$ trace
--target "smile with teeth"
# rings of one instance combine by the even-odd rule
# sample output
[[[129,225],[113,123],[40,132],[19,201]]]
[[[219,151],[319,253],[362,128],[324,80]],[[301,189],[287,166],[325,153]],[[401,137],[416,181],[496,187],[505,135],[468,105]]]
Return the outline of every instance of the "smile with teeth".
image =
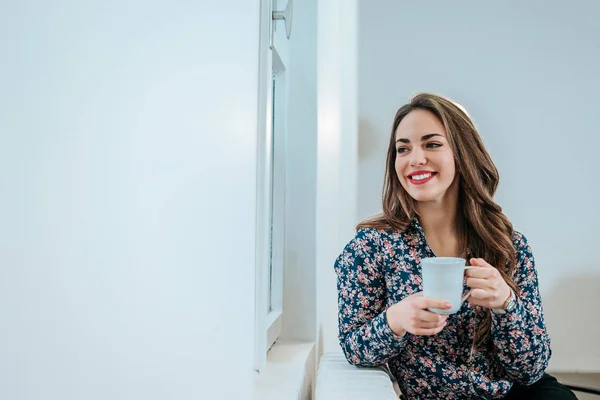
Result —
[[[410,182],[414,185],[422,185],[430,181],[436,174],[436,172],[430,171],[415,171],[412,175],[408,175],[408,178]]]
[[[415,175],[411,176],[411,179],[418,181],[425,179],[426,179],[432,176],[432,173],[427,173],[425,174]]]

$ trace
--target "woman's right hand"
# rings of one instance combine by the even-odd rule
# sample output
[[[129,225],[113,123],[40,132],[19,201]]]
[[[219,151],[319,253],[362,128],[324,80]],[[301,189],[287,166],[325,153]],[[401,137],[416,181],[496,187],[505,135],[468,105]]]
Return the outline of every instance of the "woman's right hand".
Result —
[[[416,335],[423,335],[428,336],[437,334],[445,327],[447,319],[449,315],[442,315],[431,312],[428,308],[450,309],[451,305],[448,302],[424,297],[422,291],[405,298],[401,301],[391,306],[386,312],[386,316],[388,324],[394,333],[399,336],[404,336],[406,332]]]

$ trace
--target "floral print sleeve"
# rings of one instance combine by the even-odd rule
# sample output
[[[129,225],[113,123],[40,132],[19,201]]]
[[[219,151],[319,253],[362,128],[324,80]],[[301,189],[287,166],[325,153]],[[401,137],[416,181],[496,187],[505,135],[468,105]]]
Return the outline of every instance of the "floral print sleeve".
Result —
[[[538,288],[538,278],[531,249],[526,239],[522,234],[514,232],[513,240],[518,256],[518,262],[514,277],[521,292],[514,310],[504,315],[493,315],[492,324],[492,338],[498,350],[498,357],[503,368],[513,381],[525,384],[531,384],[541,378],[547,366],[551,355],[550,340],[546,330],[540,294]]]
[[[384,364],[391,358],[397,356],[402,349],[406,339],[395,335],[388,325],[386,317],[386,287],[382,257],[378,252],[377,242],[379,235],[376,230],[360,229],[354,239],[349,242],[335,262],[335,269],[337,276],[338,298],[339,341],[348,361],[352,364],[360,366],[375,366]]]

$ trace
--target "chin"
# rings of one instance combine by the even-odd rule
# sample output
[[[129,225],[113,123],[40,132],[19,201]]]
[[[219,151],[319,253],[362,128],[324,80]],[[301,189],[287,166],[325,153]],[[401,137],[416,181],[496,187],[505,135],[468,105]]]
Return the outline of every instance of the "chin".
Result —
[[[434,193],[431,191],[411,191],[407,193],[416,201],[419,202],[429,202],[434,201],[440,198],[440,194],[438,193]]]
[[[421,195],[417,195],[415,196],[411,195],[411,196],[415,201],[420,202],[429,202],[434,200],[436,198],[433,196]]]

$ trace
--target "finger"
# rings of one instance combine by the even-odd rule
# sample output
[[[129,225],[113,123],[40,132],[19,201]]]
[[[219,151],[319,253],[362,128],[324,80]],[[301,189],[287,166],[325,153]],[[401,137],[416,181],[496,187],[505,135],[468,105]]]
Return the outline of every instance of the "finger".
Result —
[[[492,287],[492,283],[490,279],[480,278],[467,278],[466,282],[467,286],[474,289],[477,288],[487,289]]]
[[[441,322],[428,322],[420,321],[417,326],[419,327],[416,329],[433,329],[437,328],[442,327],[445,325],[445,321],[440,323]]]
[[[479,288],[472,290],[470,298],[472,299],[479,300],[484,300],[489,298],[493,295],[487,290]]]
[[[491,267],[479,267],[475,268],[471,268],[466,270],[465,275],[468,277],[477,278],[481,278],[483,279],[492,277],[494,274],[495,268]]]
[[[467,301],[473,306],[478,306],[486,308],[492,308],[490,305],[490,301],[485,299],[481,300],[477,299],[471,299],[471,298]]]
[[[421,329],[416,329],[413,333],[413,334],[423,336],[429,336],[434,335],[440,332],[444,329],[445,325],[440,327],[435,328]]]
[[[452,308],[451,304],[444,300],[434,299],[426,297],[421,297],[416,304],[419,309],[423,310],[431,308],[448,309]]]
[[[485,267],[488,268],[495,268],[482,258],[471,258],[470,260],[470,264],[473,266]]]
[[[438,324],[446,321],[448,317],[448,315],[441,315],[430,311],[424,310],[417,312],[416,318],[420,321],[425,322],[431,322],[438,323]]]

